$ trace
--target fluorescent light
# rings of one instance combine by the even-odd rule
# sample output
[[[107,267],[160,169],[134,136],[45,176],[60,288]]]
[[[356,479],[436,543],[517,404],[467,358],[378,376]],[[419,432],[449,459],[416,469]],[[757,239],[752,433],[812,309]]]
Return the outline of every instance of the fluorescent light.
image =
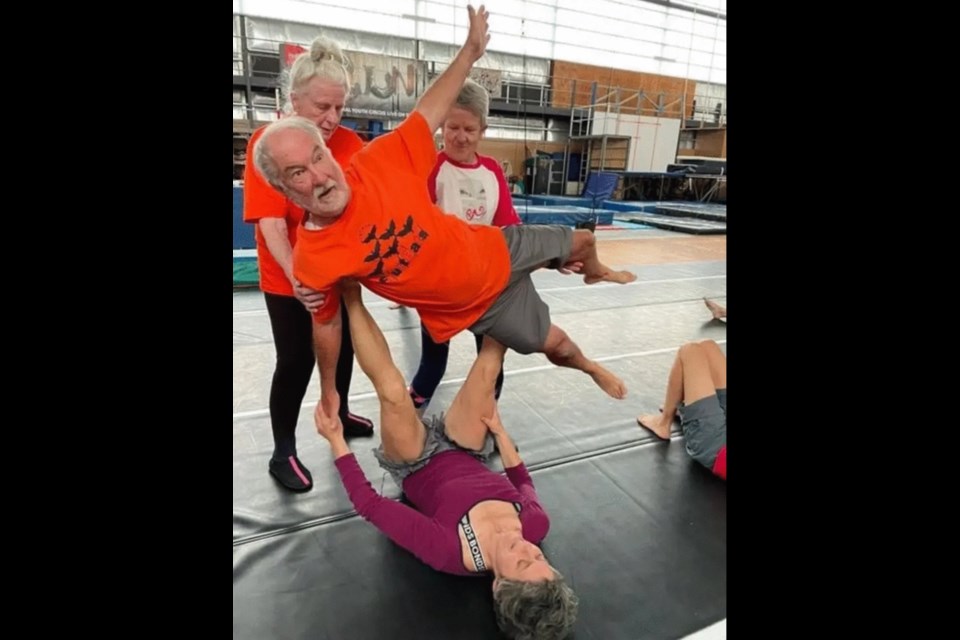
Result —
[[[406,19],[421,22],[436,23],[436,20],[433,18],[424,17],[420,16],[416,16],[408,14],[403,14],[400,16],[402,19]]]

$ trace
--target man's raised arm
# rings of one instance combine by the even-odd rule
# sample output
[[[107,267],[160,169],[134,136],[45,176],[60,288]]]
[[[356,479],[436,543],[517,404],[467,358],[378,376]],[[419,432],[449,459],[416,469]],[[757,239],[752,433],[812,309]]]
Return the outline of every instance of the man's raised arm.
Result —
[[[474,63],[483,56],[489,39],[487,20],[489,14],[482,4],[476,12],[471,4],[467,6],[470,24],[466,41],[451,63],[431,85],[419,99],[415,108],[425,119],[432,132],[439,128],[461,89]]]

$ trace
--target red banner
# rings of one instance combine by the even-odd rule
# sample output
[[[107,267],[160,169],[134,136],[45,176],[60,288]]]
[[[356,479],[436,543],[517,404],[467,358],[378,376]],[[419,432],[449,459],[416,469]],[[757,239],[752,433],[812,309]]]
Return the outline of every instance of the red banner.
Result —
[[[307,49],[299,45],[287,43],[281,43],[280,48],[280,58],[282,69],[289,68],[293,63],[296,57],[300,54],[307,51]]]

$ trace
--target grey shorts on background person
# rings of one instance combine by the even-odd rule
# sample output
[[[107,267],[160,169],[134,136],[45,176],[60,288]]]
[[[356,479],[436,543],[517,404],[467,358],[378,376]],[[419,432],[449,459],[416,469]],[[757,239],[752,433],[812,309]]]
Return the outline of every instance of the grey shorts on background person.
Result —
[[[718,389],[715,395],[702,398],[688,405],[681,403],[678,407],[686,450],[692,458],[711,470],[721,448],[726,444],[726,389]]]
[[[403,480],[410,475],[426,466],[430,459],[437,454],[451,450],[460,450],[470,453],[485,463],[495,450],[495,441],[492,435],[488,432],[485,439],[483,449],[476,451],[462,447],[448,437],[445,432],[444,412],[438,416],[434,415],[421,420],[425,427],[426,435],[423,449],[421,455],[415,462],[398,462],[387,459],[384,453],[382,444],[373,450],[375,456],[381,467],[389,473],[397,485],[402,489]]]
[[[556,225],[517,225],[502,229],[510,254],[511,272],[507,287],[478,321],[468,328],[474,333],[480,335],[489,335],[508,348],[522,354],[542,352],[551,324],[549,309],[539,296],[530,276],[533,271],[545,265],[549,268],[558,268],[568,261],[573,245],[573,228]]]

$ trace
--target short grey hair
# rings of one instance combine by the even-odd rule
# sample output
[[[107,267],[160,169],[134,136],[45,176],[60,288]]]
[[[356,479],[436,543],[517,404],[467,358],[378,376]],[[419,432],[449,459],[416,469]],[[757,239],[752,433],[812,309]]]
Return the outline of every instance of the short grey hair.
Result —
[[[310,134],[325,148],[325,144],[320,129],[311,120],[297,116],[289,116],[281,119],[267,126],[263,133],[254,145],[253,151],[255,167],[267,182],[276,188],[283,190],[279,168],[274,159],[267,149],[266,143],[272,136],[281,131],[291,129],[297,129],[305,131]]]
[[[350,87],[349,61],[343,53],[339,46],[331,39],[321,35],[314,39],[309,50],[298,55],[289,69],[282,73],[280,79],[280,87],[285,103],[284,108],[288,114],[292,111],[290,95],[300,89],[315,76],[333,83],[342,85],[346,94],[349,95]]]
[[[482,130],[487,127],[487,118],[489,110],[489,94],[485,88],[473,80],[468,78],[458,94],[454,106],[465,110],[479,118]]]
[[[559,572],[554,569],[554,580],[531,582],[500,579],[494,594],[494,602],[498,626],[510,638],[517,640],[560,640],[568,636],[576,619],[578,608],[578,598]]]

